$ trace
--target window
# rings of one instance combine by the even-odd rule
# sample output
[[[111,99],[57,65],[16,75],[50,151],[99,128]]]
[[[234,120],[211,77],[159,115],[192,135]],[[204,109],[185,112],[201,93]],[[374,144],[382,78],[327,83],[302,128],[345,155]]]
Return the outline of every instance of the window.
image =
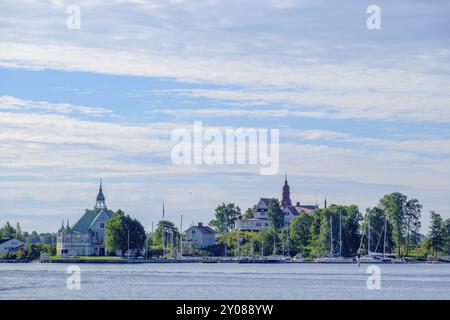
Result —
[[[105,224],[104,223],[100,223],[100,228],[103,228],[101,229],[105,228]]]

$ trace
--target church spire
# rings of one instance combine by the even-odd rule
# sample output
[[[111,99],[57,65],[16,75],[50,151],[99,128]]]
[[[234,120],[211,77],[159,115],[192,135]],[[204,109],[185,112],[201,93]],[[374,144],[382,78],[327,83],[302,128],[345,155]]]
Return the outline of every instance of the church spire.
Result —
[[[164,202],[163,200],[162,209],[162,218],[164,221],[165,215],[165,207]]]
[[[285,173],[285,182],[283,188],[281,205],[283,208],[288,206],[292,206],[292,203],[290,197],[290,188],[288,184],[287,177],[287,173]]]
[[[95,209],[101,209],[106,208],[105,196],[104,196],[102,188],[102,179],[100,179],[100,183],[98,195],[97,194]]]
[[[325,195],[324,203],[324,207],[326,210],[327,206],[327,200]]]

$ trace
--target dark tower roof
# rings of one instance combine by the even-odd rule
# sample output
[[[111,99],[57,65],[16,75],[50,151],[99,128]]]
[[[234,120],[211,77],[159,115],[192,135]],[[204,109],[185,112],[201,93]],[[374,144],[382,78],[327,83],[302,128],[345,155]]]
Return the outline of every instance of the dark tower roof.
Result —
[[[287,177],[287,172],[285,175],[285,182],[283,188],[282,196],[281,207],[293,206],[290,198],[290,188],[288,184]]]
[[[99,191],[96,200],[96,204],[95,208],[98,209],[102,208],[106,208],[105,197],[102,190],[102,181],[100,178],[100,182]]]

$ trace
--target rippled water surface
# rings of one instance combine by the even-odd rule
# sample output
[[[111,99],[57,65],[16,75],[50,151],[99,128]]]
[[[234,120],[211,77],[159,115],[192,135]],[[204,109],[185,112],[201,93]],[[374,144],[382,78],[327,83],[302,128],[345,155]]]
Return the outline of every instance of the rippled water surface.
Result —
[[[69,290],[66,285],[68,264],[0,264],[0,299],[450,299],[450,264],[444,265],[380,265],[381,273],[381,290],[367,288],[367,265],[302,264],[123,264],[119,265],[109,264],[80,264],[81,272],[81,290]]]

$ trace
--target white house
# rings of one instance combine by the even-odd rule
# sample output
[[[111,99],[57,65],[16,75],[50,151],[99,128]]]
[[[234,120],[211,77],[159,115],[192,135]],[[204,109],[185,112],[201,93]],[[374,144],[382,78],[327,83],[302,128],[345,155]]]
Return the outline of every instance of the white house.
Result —
[[[204,248],[215,244],[215,236],[216,232],[208,226],[203,226],[202,222],[197,224],[199,225],[191,227],[185,231],[186,239],[192,246],[198,249]]]
[[[18,249],[25,246],[25,242],[22,241],[14,238],[6,238],[4,239],[0,239],[0,255],[4,255],[9,253],[10,251]]]
[[[243,231],[249,231],[253,232],[267,229],[269,228],[268,213],[271,198],[260,198],[260,199],[253,209],[253,218],[243,218],[236,220],[235,229]],[[299,201],[293,206],[290,196],[290,189],[286,176],[282,194],[282,200],[280,206],[284,214],[284,219],[285,227],[288,227],[293,217],[305,213],[310,213],[320,208],[316,205],[301,205]],[[326,206],[326,199],[325,201],[325,208]]]

